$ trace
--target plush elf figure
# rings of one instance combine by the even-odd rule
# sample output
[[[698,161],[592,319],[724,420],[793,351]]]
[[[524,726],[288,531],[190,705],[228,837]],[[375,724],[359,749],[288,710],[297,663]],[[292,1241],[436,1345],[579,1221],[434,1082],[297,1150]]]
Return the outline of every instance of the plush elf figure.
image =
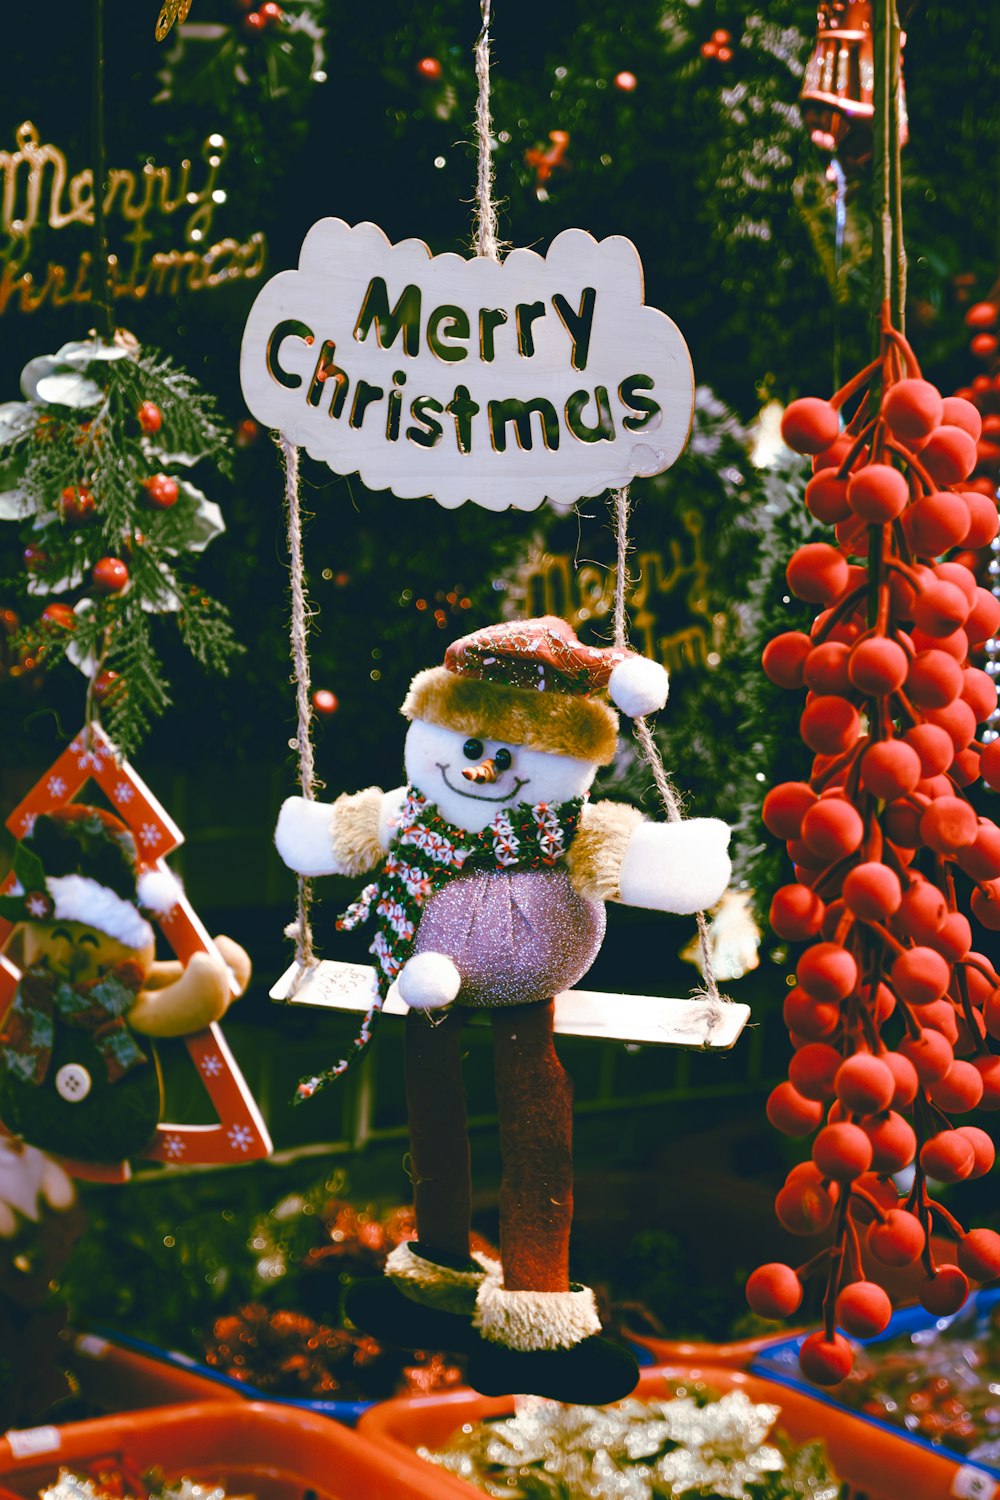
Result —
[[[339,923],[346,927],[373,915],[382,995],[393,981],[407,1006],[406,1081],[418,1240],[393,1252],[384,1278],[354,1286],[348,1304],[350,1318],[377,1337],[408,1346],[468,1350],[470,1383],[483,1394],[530,1393],[598,1405],[625,1396],[638,1378],[632,1355],[601,1335],[593,1291],[569,1281],[568,1253],[572,1203],[572,1086],[553,1047],[553,997],[588,971],[604,937],[606,899],[677,913],[693,913],[719,900],[729,879],[728,827],[714,818],[654,825],[628,805],[586,800],[594,775],[616,752],[618,719],[599,691],[632,717],[662,708],[668,692],[664,668],[631,652],[585,646],[559,618],[547,617],[486,628],[452,644],[443,665],[417,674],[401,710],[410,723],[404,752],[408,786],[385,794],[375,787],[327,805],[290,798],[282,809],[274,839],[284,862],[303,875],[381,871]],[[462,1020],[470,1006],[490,1010],[504,1173],[500,1196],[500,1264],[470,1253],[469,1149],[461,1078]],[[299,1086],[306,1095],[344,1070],[347,1061]]]
[[[143,912],[166,913],[177,903],[181,886],[169,872],[149,871],[137,876],[136,848],[131,832],[117,817],[97,807],[72,803],[49,815],[40,815],[13,855],[17,888],[0,897],[0,914],[23,924],[24,969],[0,1035],[0,1118],[6,1128],[47,1151],[82,1161],[119,1161],[139,1153],[148,1144],[162,1115],[162,1082],[155,1051],[139,1037],[176,1037],[199,1031],[224,1014],[232,998],[231,971],[243,992],[250,977],[250,961],[242,948],[223,936],[216,940],[222,958],[196,952],[186,964],[156,961],[154,932]]]

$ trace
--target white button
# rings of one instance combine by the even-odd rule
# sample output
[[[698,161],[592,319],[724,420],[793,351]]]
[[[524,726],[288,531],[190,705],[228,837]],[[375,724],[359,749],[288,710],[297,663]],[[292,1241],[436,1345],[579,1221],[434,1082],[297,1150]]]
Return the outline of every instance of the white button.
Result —
[[[60,1097],[70,1103],[81,1102],[91,1091],[91,1078],[87,1069],[79,1064],[71,1063],[61,1067],[56,1074],[55,1079],[56,1090]]]

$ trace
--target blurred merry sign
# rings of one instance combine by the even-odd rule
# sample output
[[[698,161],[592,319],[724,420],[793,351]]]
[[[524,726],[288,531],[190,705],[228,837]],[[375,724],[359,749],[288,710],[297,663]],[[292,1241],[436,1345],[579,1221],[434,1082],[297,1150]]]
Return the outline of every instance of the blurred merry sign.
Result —
[[[388,489],[402,499],[429,495],[448,508],[470,501],[489,509],[535,509],[546,499],[558,507],[670,467],[685,446],[693,407],[693,378],[686,343],[671,319],[643,303],[642,266],[633,244],[617,235],[599,242],[581,230],[565,230],[544,256],[517,248],[501,263],[432,252],[417,239],[392,245],[377,226],[324,219],[312,227],[303,244],[298,269],[273,276],[256,297],[244,334],[240,367],[244,396],[253,415],[343,475],[357,472],[369,489]]]

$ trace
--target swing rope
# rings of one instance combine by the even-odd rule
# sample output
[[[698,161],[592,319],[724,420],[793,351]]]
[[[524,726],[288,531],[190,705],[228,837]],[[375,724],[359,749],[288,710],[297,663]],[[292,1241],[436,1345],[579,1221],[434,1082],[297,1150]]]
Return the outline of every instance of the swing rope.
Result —
[[[298,719],[296,741],[302,797],[314,801],[317,787],[311,731],[310,672],[307,638],[310,612],[306,594],[299,495],[299,449],[281,433],[275,439],[284,459],[287,530],[290,557],[291,609],[290,636]],[[491,0],[480,0],[481,26],[474,49],[477,85],[476,126],[477,148],[477,183],[474,214],[474,237],[477,256],[501,261],[497,205],[495,200],[490,95],[490,44]],[[629,647],[626,602],[628,575],[630,492],[627,485],[613,492],[617,549],[617,564],[614,605],[614,645],[621,650]],[[670,822],[684,821],[679,798],[668,777],[653,734],[644,717],[634,720],[634,732],[642,755],[650,769],[666,815]],[[292,995],[309,969],[316,965],[309,919],[311,881],[299,876],[297,884],[297,920],[286,929],[286,935],[295,937],[298,973],[292,987]],[[718,990],[706,914],[700,911],[697,916],[704,988],[693,993],[713,1003],[705,1043],[707,1048],[724,1000]],[[359,1044],[364,1045],[379,1005],[369,1011]]]
[[[626,593],[629,585],[628,556],[631,549],[629,522],[631,508],[630,489],[627,485],[614,491],[612,495],[615,523],[617,559],[613,616],[614,646],[618,649],[628,649],[628,623],[626,609]],[[683,814],[678,795],[670,781],[651,729],[644,716],[634,720],[634,733],[643,758],[649,767],[668,820],[674,823],[683,822]],[[704,912],[698,912],[697,919],[704,987],[694,992],[695,998],[704,998],[713,1003],[704,1046],[710,1046],[711,1035],[721,1015],[721,1006],[727,1002],[719,993],[710,941],[708,920]]]
[[[290,645],[296,691],[297,731],[293,744],[298,756],[300,785],[303,798],[310,802],[316,799],[317,784],[311,731],[310,668],[307,637],[312,612],[308,603],[303,555],[302,528],[299,489],[299,449],[283,434],[277,434],[275,440],[283,458],[285,474],[285,507],[290,566],[291,613],[290,626]],[[286,936],[294,937],[298,970],[292,991],[293,995],[307,970],[316,964],[309,913],[312,899],[311,880],[300,875],[297,879],[297,920],[286,928]]]

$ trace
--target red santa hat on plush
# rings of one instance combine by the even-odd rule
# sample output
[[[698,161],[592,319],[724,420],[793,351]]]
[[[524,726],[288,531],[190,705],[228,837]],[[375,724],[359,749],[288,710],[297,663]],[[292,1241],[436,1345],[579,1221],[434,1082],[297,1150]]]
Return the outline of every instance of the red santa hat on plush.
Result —
[[[425,670],[415,677],[402,707],[404,716],[487,737],[606,764],[614,758],[619,720],[611,707],[595,695],[604,691],[627,717],[638,718],[663,708],[668,696],[668,674],[661,665],[626,648],[591,646],[580,641],[570,626],[559,617],[547,616],[492,625],[461,638],[448,647],[443,666]]]
[[[73,803],[37,817],[31,829],[14,851],[13,866],[16,882],[0,899],[0,913],[13,921],[74,921],[95,928],[131,948],[144,948],[155,938],[146,914],[162,917],[176,905],[182,894],[181,884],[167,868],[139,869],[133,834],[119,818],[101,807]]]

